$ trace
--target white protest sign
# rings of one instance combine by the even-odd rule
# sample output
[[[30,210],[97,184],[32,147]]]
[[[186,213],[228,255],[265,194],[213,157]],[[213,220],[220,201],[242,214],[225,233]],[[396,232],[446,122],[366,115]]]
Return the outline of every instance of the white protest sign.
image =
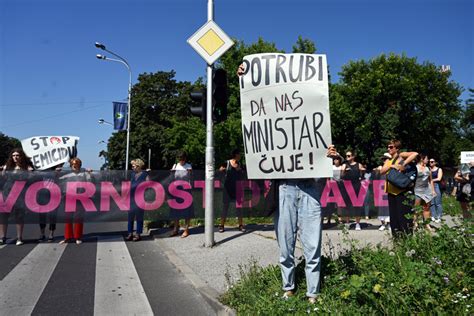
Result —
[[[461,163],[471,163],[469,162],[474,161],[474,151],[462,151],[461,154]]]
[[[248,175],[248,179],[318,178],[323,177],[333,177],[332,160],[326,157],[327,147],[332,143],[330,126],[327,65],[326,55],[265,53],[245,56],[243,62],[246,71],[240,78],[240,89],[243,137]]]
[[[44,170],[67,162],[72,158],[77,156],[77,145],[80,137],[72,136],[36,136],[21,140],[22,147],[28,157],[30,157],[35,169],[40,170]]]

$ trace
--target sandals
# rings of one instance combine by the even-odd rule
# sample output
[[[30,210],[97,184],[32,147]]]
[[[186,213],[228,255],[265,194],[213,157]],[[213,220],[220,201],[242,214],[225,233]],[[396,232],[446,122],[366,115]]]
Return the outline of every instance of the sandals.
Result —
[[[221,233],[223,233],[225,230],[223,225],[221,225],[218,227],[218,231]]]
[[[185,238],[189,236],[189,230],[187,229],[185,229],[181,236],[181,238]]]
[[[239,225],[238,229],[240,230],[238,231],[244,232],[242,233],[246,232],[246,230],[244,226],[243,225]]]
[[[125,240],[128,241],[132,241],[133,239],[133,235],[131,234],[129,234],[126,238]]]
[[[174,230],[173,230],[171,234],[170,233],[169,237],[174,237],[179,235],[179,232]]]
[[[134,237],[133,236],[133,241],[136,242],[141,241],[141,237],[142,236],[138,235]]]

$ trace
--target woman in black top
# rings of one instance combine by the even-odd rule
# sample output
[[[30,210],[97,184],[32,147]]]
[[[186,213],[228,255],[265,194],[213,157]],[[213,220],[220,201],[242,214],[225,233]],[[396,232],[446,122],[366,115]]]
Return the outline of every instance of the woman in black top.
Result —
[[[243,169],[240,162],[241,156],[239,149],[234,149],[231,154],[231,159],[226,161],[225,165],[220,167],[219,171],[225,172],[225,176],[223,194],[223,207],[219,229],[219,232],[224,232],[224,227],[230,203],[233,202],[235,205],[237,196],[237,186],[238,182],[242,179],[243,173]],[[245,232],[245,229],[243,223],[242,213],[241,209],[236,208],[239,226],[239,231]]]
[[[346,180],[351,182],[355,192],[358,194],[360,190],[362,176],[366,169],[359,163],[354,160],[356,156],[353,151],[346,151],[346,161],[343,166],[342,170],[343,170],[342,176],[343,180]],[[350,215],[355,215],[356,223],[355,230],[361,230],[360,224],[360,220],[362,209],[361,207],[354,207],[346,190],[343,190],[345,198],[346,208],[346,216],[345,218],[346,224],[349,224],[349,219]]]

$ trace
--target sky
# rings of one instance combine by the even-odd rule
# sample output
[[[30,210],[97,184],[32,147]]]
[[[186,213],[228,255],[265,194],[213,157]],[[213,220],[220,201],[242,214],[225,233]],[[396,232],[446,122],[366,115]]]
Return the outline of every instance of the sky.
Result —
[[[97,41],[127,60],[132,69],[132,84],[136,83],[139,73],[175,70],[177,80],[194,82],[197,78],[206,76],[206,63],[187,43],[187,39],[207,21],[207,0],[0,0],[0,132],[20,140],[34,136],[69,135],[80,137],[78,152],[84,167],[97,169],[105,162],[97,154],[107,146],[100,141],[107,141],[114,131],[110,125],[98,125],[99,117],[112,122],[112,101],[126,101],[128,85],[128,71],[122,64],[95,59],[95,55],[102,52],[93,45]],[[214,20],[227,35],[250,44],[261,38],[275,43],[278,48],[290,52],[299,35],[315,42],[318,53],[327,54],[332,83],[339,80],[338,71],[351,60],[367,59],[392,52],[418,58],[419,62],[429,61],[439,65],[450,65],[453,79],[466,89],[474,87],[474,1],[469,0],[222,0],[214,0]],[[468,99],[468,92],[463,92],[461,100]]]

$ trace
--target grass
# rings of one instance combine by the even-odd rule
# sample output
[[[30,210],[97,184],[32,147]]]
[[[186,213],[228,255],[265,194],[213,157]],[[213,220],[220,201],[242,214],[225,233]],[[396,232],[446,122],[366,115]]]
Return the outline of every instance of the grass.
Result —
[[[296,273],[297,286],[296,295],[288,300],[282,300],[280,268],[276,265],[263,268],[253,263],[241,269],[240,280],[229,285],[229,290],[221,298],[223,303],[235,309],[239,315],[293,315],[314,314],[356,315],[410,315],[414,314],[471,315],[474,302],[472,294],[474,272],[473,243],[474,230],[472,222],[459,222],[455,227],[441,226],[434,235],[421,230],[394,242],[390,249],[381,247],[373,248],[361,248],[347,238],[346,242],[351,244],[350,250],[337,256],[322,258],[321,283],[321,292],[316,304],[310,305],[305,298],[306,286],[304,274],[304,260],[299,258]],[[460,210],[452,210],[448,204],[452,202],[449,198],[445,200],[447,213],[455,214]]]

